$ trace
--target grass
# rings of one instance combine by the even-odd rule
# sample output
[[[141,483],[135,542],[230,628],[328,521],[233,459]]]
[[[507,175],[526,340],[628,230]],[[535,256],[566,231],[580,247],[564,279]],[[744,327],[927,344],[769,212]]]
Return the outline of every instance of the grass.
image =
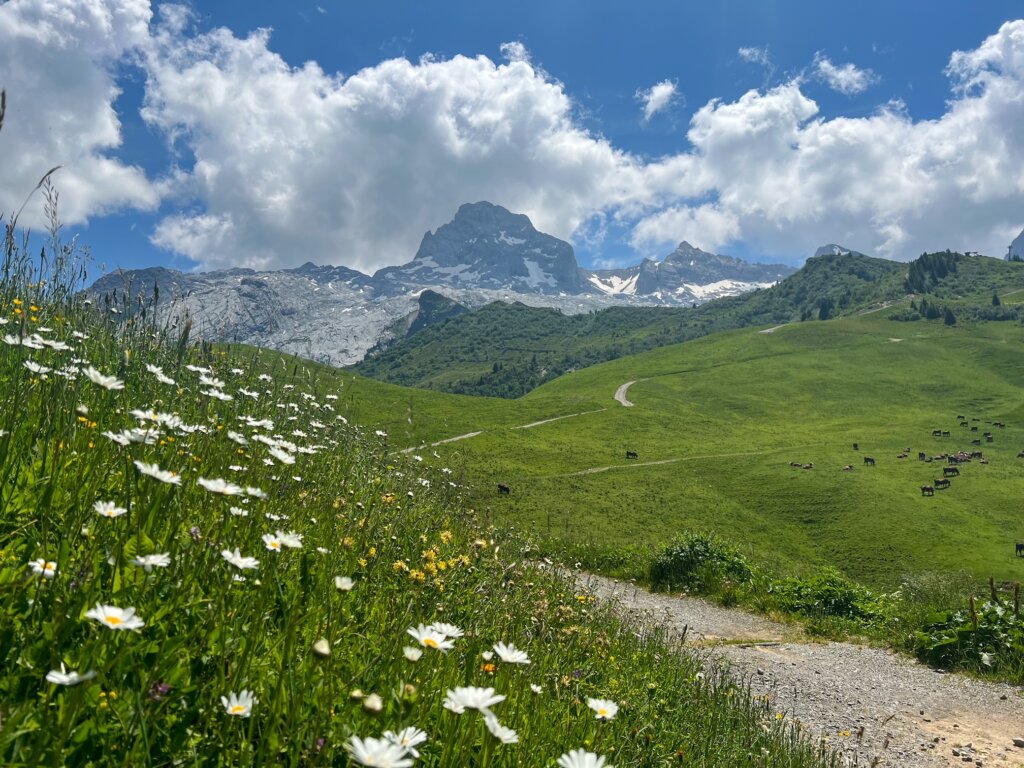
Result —
[[[273,354],[192,344],[186,327],[170,331],[153,326],[136,306],[88,307],[70,289],[69,277],[48,262],[34,269],[8,228],[0,303],[0,588],[0,758],[5,765],[409,765],[404,748],[375,761],[358,757],[366,739],[406,728],[424,729],[417,764],[480,766],[551,765],[566,751],[585,747],[619,766],[831,766],[837,761],[746,689],[717,673],[707,674],[671,641],[624,623],[551,572],[530,566],[511,538],[503,538],[467,500],[443,461],[394,452],[397,447],[466,430],[487,411],[491,427],[551,415],[549,401],[504,410],[486,402],[427,396],[371,385]],[[505,699],[491,707],[514,743],[501,743],[476,711],[457,714],[443,704],[466,685],[496,689]],[[500,641],[526,651],[530,664],[506,663],[491,650]],[[597,720],[588,699],[610,699],[621,708],[611,719]],[[451,624],[418,643],[407,630],[434,622]]]

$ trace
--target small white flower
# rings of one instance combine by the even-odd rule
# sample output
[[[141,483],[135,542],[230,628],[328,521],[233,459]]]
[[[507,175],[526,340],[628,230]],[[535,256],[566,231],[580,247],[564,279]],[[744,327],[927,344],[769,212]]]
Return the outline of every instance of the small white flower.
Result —
[[[85,613],[85,617],[94,619],[111,629],[118,630],[130,630],[141,629],[144,625],[143,620],[135,614],[135,609],[131,607],[124,609],[114,606],[97,604],[95,608],[91,609]]]
[[[278,552],[282,551],[282,547],[283,545],[281,539],[277,536],[273,534],[265,534],[261,537],[266,548],[271,551]]]
[[[230,506],[229,511],[233,516],[246,517],[249,515],[249,511],[243,508],[235,506]]]
[[[217,389],[211,389],[207,390],[203,390],[202,394],[206,395],[225,402],[233,400],[233,397]]]
[[[503,744],[510,744],[517,743],[519,739],[517,734],[513,729],[503,726],[495,715],[488,710],[484,715],[486,726],[491,734]]]
[[[492,651],[485,651],[481,653],[482,658],[486,661],[492,661],[494,654]]]
[[[588,698],[588,705],[595,713],[596,720],[610,720],[614,718],[619,709],[619,705],[613,701],[593,698]]]
[[[614,768],[609,764],[605,764],[605,758],[584,750],[585,749],[577,749],[565,754],[558,758],[557,765],[560,768]]]
[[[116,505],[114,501],[96,501],[93,506],[94,511],[100,515],[109,518],[115,518],[123,515],[127,513],[127,509]]]
[[[370,694],[363,699],[362,706],[368,711],[376,713],[382,711],[383,707],[383,703],[382,699],[379,695],[374,693],[375,694]]]
[[[68,672],[62,661],[60,667],[60,671],[54,670],[49,671],[45,677],[48,682],[59,685],[68,686],[72,686],[90,680],[96,676],[96,672],[92,670],[82,674],[76,671]]]
[[[490,707],[505,700],[506,696],[495,693],[494,688],[470,687],[458,687],[453,690],[449,688],[442,703],[445,708],[458,714],[464,713],[466,709],[474,709],[487,712]]]
[[[345,576],[335,576],[335,585],[338,590],[346,592],[352,590],[354,586],[354,581],[351,577]]]
[[[24,367],[32,373],[45,377],[45,375],[52,371],[52,369],[34,362],[35,361],[27,360],[23,362]]]
[[[427,627],[421,623],[418,627],[408,629],[407,632],[423,646],[429,648],[446,652],[454,647],[454,643],[450,640],[442,633],[438,632],[431,627]]]
[[[502,642],[498,642],[493,646],[494,650],[502,661],[509,663],[528,665],[530,661],[526,652],[515,648],[513,644],[506,645]]]
[[[404,748],[385,739],[380,739],[369,737],[365,740],[353,735],[344,745],[353,761],[362,766],[372,766],[376,768],[410,768],[414,761],[406,756],[407,752]]]
[[[174,472],[163,470],[156,464],[149,464],[136,460],[133,462],[142,475],[146,475],[165,483],[179,485],[181,484],[181,477]]]
[[[229,563],[242,570],[249,569],[257,569],[259,562],[256,558],[250,557],[242,556],[239,548],[235,548],[233,552],[226,549],[221,552],[223,558]]]
[[[295,458],[287,452],[276,447],[269,447],[267,452],[281,463],[287,465],[291,465],[295,463]]]
[[[257,498],[262,499],[268,499],[268,494],[257,487],[247,486],[245,490],[246,495]]]
[[[460,628],[452,624],[441,622],[433,622],[429,628],[444,635],[449,638],[454,639],[460,638],[464,636],[464,631]]]
[[[276,534],[283,546],[289,548],[302,548],[302,543],[303,535],[292,532],[284,533],[280,531],[276,531]]]
[[[244,689],[239,693],[230,692],[227,697],[222,696],[221,701],[228,715],[242,717],[249,717],[253,707],[257,701],[250,690]]]
[[[426,733],[420,729],[410,725],[397,733],[391,731],[387,731],[383,734],[383,738],[398,746],[403,748],[406,752],[414,758],[420,757],[416,747],[425,742],[428,738]]]
[[[543,688],[537,684],[530,684],[530,688],[532,692],[536,694],[540,694],[543,692]]]
[[[29,563],[30,568],[32,569],[33,573],[47,579],[52,579],[57,573],[57,563],[40,558]]]
[[[991,655],[986,652],[981,652],[980,659],[983,664],[989,667],[993,666],[993,659]]]
[[[411,662],[416,662],[423,656],[423,649],[409,646],[405,646],[403,649],[403,653],[406,659]]]
[[[241,434],[237,432],[231,430],[227,430],[226,434],[228,438],[240,445],[247,446],[249,443],[248,439]]]
[[[196,483],[210,492],[230,496],[241,495],[245,492],[242,487],[226,481],[222,479],[211,479],[199,478]]]
[[[156,553],[148,555],[140,556],[130,561],[135,565],[144,569],[147,573],[152,571],[153,567],[169,567],[171,560],[169,553]]]
[[[223,389],[225,382],[221,380],[208,376],[204,373],[200,373],[199,379],[201,385],[219,389]]]
[[[315,654],[324,658],[329,657],[331,653],[331,649],[329,641],[325,638],[320,638],[313,644],[312,649]]]
[[[90,365],[83,371],[87,378],[94,383],[108,390],[122,390],[124,387],[124,382],[116,377],[104,375]]]

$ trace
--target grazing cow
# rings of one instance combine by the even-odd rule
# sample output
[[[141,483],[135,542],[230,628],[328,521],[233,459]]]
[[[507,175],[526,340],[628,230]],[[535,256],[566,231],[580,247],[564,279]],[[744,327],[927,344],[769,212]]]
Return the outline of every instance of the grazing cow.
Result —
[[[511,489],[509,485],[501,483],[497,484],[498,493],[501,494],[508,495],[511,493]]]
[[[897,455],[897,459],[905,459],[909,456],[908,455],[907,453],[901,453]]]
[[[979,439],[975,439],[971,441],[971,444],[974,445],[980,446],[981,442],[981,440]]]
[[[638,452],[633,450],[626,450],[626,459],[638,459]]]
[[[919,452],[918,455],[918,460],[923,461],[925,461],[927,457],[925,452]]]
[[[976,426],[972,426],[970,429],[971,432],[976,432],[978,431],[978,427]]]
[[[853,450],[858,451],[859,449],[859,443],[854,442],[852,446],[853,448]]]
[[[970,458],[979,458],[979,459],[983,457],[983,452],[981,451],[972,451],[968,454]]]
[[[951,432],[949,431],[942,431],[941,434],[942,437],[949,437],[951,436]]]
[[[853,470],[853,466],[848,464],[848,465],[843,466],[842,471],[851,471]]]
[[[994,426],[998,427],[999,428],[1005,428],[1005,423],[1001,421],[996,421],[995,423],[994,421]]]
[[[951,484],[951,480],[944,478],[938,478],[933,481],[933,484],[936,489],[942,489],[949,488]]]
[[[986,465],[990,463],[989,462],[988,459],[985,459],[983,458],[979,460],[979,463]]]
[[[969,426],[969,423],[965,421],[961,422],[960,421],[959,425],[961,428],[965,428]]]
[[[942,430],[936,429],[932,431],[932,436],[935,437],[941,437],[942,433]]]
[[[1017,455],[1017,458],[1024,458],[1024,451],[1020,451]]]
[[[991,435],[987,435],[986,438],[986,442],[990,443],[994,441],[994,437]]]
[[[946,477],[950,477],[959,476],[961,471],[956,467],[943,467],[943,475]]]
[[[802,469],[806,470],[810,470],[814,467],[813,463],[810,463],[802,465]]]
[[[1015,554],[1017,556],[1024,556],[1024,543],[1018,542],[1016,543]]]
[[[923,485],[919,487],[923,496],[934,496],[935,488],[931,485]]]
[[[795,468],[801,468],[802,464],[798,462],[790,462],[790,467]]]
[[[863,460],[863,461],[865,465],[874,466],[875,464],[875,460],[874,458],[869,456],[865,456]]]

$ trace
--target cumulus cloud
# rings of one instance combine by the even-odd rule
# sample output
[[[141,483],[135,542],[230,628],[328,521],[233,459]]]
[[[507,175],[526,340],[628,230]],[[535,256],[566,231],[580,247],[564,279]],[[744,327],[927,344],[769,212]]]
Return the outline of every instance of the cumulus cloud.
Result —
[[[766,67],[771,65],[771,60],[767,47],[752,47],[740,47],[737,52],[741,59],[749,63],[754,63]]]
[[[13,0],[0,5],[0,87],[7,90],[8,107],[0,142],[0,214],[14,214],[45,172],[56,164],[64,166],[55,178],[61,192],[61,218],[68,224],[80,223],[93,215],[121,208],[153,208],[159,202],[159,191],[141,169],[118,160],[115,153],[122,143],[121,123],[114,104],[120,92],[112,72],[114,65],[147,43],[151,11],[147,0],[50,0],[44,3],[27,0]],[[43,223],[41,200],[36,196],[22,215],[21,224],[37,227]]]
[[[647,122],[656,114],[668,108],[678,99],[678,89],[676,83],[666,79],[647,89],[638,89],[634,95],[643,105],[643,122]]]
[[[864,91],[877,81],[877,76],[869,69],[861,69],[850,63],[836,65],[826,56],[821,51],[815,57],[813,66],[814,72],[833,89],[845,95],[855,95]]]

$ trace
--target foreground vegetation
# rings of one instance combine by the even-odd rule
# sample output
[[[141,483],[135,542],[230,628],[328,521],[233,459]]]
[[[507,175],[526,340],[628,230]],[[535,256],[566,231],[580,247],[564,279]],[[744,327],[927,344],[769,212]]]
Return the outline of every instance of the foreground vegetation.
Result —
[[[618,766],[824,766],[837,764],[818,744],[809,744],[782,714],[655,636],[639,635],[552,573],[526,564],[462,498],[460,483],[433,455],[395,454],[380,423],[360,427],[345,415],[360,407],[334,377],[278,357],[253,355],[240,365],[238,353],[190,343],[188,328],[156,329],[137,306],[90,307],[73,294],[74,255],[55,243],[34,270],[8,228],[0,296],[0,676],[0,758],[6,765],[94,765],[247,764],[411,766],[601,765],[591,752]]]

